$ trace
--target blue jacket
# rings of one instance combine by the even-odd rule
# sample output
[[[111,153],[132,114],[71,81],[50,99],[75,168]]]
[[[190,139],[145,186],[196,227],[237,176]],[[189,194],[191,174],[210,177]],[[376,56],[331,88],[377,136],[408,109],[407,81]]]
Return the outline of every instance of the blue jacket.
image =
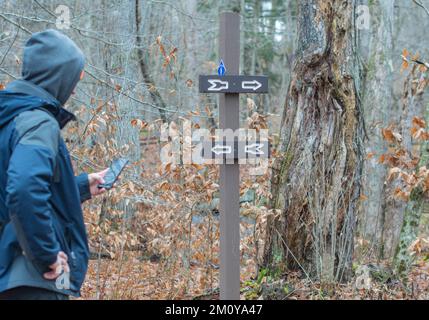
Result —
[[[68,99],[79,80],[84,64],[84,58],[82,53],[72,40],[55,30],[48,30],[33,35],[26,45],[24,51],[22,79],[10,83],[5,91],[0,91],[0,292],[13,288],[23,286],[39,287],[69,295],[79,296],[81,287],[87,270],[89,251],[81,204],[91,197],[87,174],[75,177],[67,148],[61,136],[61,129],[70,121],[75,119],[74,115],[65,110],[62,106]],[[64,251],[68,256],[71,270],[68,284],[63,276],[64,283],[44,279],[43,275],[55,261],[59,251]]]
[[[54,100],[48,100],[25,94],[0,90],[0,221],[3,226],[0,238],[0,292],[12,288],[22,286],[33,286],[78,296],[87,270],[89,253],[81,203],[91,198],[87,174],[75,177],[68,152],[59,130],[73,117]],[[56,260],[59,251],[63,251],[69,256],[70,274],[70,290],[58,289],[55,281],[47,281],[42,276]]]

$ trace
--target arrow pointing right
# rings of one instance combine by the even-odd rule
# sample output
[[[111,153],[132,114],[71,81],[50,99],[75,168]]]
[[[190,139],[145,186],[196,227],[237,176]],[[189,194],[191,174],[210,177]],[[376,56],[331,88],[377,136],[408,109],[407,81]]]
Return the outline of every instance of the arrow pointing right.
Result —
[[[262,83],[256,80],[252,80],[254,81],[243,81],[242,84],[242,89],[250,89],[254,91],[255,91],[262,87]]]

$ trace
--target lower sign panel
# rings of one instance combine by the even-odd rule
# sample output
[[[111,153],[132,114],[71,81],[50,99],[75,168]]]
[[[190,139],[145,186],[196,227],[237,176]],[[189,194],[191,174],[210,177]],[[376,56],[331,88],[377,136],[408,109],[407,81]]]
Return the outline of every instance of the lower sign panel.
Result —
[[[269,141],[240,141],[237,140],[233,141],[207,141],[203,142],[203,158],[208,160],[217,159],[231,160],[254,159],[267,159],[271,157],[270,152],[271,146]]]

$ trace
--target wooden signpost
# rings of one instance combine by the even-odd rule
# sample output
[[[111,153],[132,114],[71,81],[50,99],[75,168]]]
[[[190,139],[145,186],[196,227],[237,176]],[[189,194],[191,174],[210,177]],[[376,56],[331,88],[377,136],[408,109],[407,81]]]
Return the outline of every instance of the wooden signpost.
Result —
[[[240,300],[240,294],[240,182],[238,158],[242,157],[249,158],[269,158],[269,141],[255,141],[247,142],[233,141],[213,142],[205,142],[205,158],[234,160],[220,164],[220,300]],[[218,70],[218,75],[199,76],[199,89],[201,93],[215,93],[220,94],[219,101],[219,123],[220,129],[230,129],[235,132],[239,127],[239,93],[268,93],[268,77],[262,76],[241,76],[239,68],[240,64],[240,15],[233,13],[222,13],[220,17],[220,35],[219,39],[221,63]]]

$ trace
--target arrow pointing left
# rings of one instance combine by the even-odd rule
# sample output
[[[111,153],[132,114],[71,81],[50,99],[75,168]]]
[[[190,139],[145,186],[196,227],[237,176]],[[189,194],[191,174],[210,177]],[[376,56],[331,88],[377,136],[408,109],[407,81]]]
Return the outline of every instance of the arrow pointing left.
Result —
[[[211,85],[212,86],[208,88],[208,91],[216,91],[227,90],[229,87],[229,83],[228,81],[224,81],[216,79],[209,79],[208,81]]]
[[[216,145],[216,146],[212,148],[212,152],[216,154],[217,155],[224,154],[228,154],[232,153],[232,148],[233,147],[229,146]]]

